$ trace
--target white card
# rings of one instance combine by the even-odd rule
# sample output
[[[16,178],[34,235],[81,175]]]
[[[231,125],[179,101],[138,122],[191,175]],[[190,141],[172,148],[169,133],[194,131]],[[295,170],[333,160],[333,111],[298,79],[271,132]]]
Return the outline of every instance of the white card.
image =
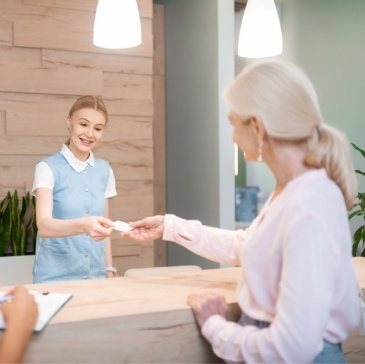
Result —
[[[127,223],[126,223],[122,221],[118,220],[114,222],[113,230],[114,229],[118,231],[125,232],[135,229]]]

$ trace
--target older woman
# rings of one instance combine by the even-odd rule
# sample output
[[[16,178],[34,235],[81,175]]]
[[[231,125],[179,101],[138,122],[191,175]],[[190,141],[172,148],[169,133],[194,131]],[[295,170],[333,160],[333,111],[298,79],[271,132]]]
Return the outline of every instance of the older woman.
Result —
[[[266,204],[248,229],[234,232],[205,226],[197,221],[189,221],[170,215],[150,217],[131,224],[137,229],[121,235],[140,240],[161,238],[177,243],[202,256],[223,263],[242,264],[242,275],[236,297],[242,310],[241,320],[237,323],[226,321],[226,305],[223,297],[214,295],[192,296],[189,300],[205,337],[212,345],[214,352],[225,361],[259,363],[345,363],[340,344],[359,322],[358,292],[351,257],[351,238],[346,209],[355,204],[356,182],[347,141],[342,133],[326,124],[322,119],[315,90],[303,71],[291,64],[270,61],[255,64],[245,69],[227,88],[225,98],[229,108],[229,119],[233,128],[232,138],[242,151],[247,161],[263,161],[275,176],[276,186]]]

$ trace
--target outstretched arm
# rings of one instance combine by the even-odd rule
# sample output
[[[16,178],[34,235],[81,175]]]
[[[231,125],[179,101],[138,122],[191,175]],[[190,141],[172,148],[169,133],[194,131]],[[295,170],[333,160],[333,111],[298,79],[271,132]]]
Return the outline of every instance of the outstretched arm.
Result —
[[[41,237],[62,237],[83,234],[87,234],[96,241],[103,240],[111,234],[112,230],[112,221],[106,217],[96,216],[85,217],[73,219],[62,220],[53,218],[52,214],[53,204],[52,190],[48,188],[37,188],[36,193],[36,197],[37,201],[36,206],[36,217],[38,230]]]
[[[164,216],[159,215],[146,218],[129,224],[136,229],[121,234],[121,236],[133,239],[137,241],[144,241],[162,238],[167,241],[178,243],[191,251],[208,259],[222,263],[238,265],[241,245],[246,239],[246,234],[243,230],[239,231],[231,231],[223,229],[206,226],[195,220],[186,220],[173,215],[168,214]]]

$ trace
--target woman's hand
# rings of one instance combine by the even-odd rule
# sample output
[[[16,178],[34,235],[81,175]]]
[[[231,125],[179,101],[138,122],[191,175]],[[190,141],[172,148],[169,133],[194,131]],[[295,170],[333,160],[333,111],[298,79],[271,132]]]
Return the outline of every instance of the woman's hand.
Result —
[[[22,332],[30,335],[34,328],[38,315],[38,307],[33,297],[24,286],[17,286],[10,293],[12,297],[10,302],[6,302],[1,305],[1,310],[7,327],[15,330],[19,330],[19,336]]]
[[[141,220],[134,222],[129,223],[134,229],[127,232],[122,232],[121,235],[122,238],[129,238],[138,241],[145,241],[158,239],[162,238],[164,229],[164,215],[155,215],[157,216],[148,217]]]
[[[6,325],[6,329],[0,344],[0,363],[18,363],[22,362],[24,354],[37,320],[38,314],[38,307],[33,297],[24,286],[16,286],[12,291],[8,293],[11,297],[11,301],[1,304],[1,309]]]
[[[112,231],[113,223],[110,219],[104,217],[92,216],[90,217],[85,217],[83,221],[83,229],[85,233],[86,234],[90,236],[93,240],[98,241],[104,240],[105,238],[109,237]]]
[[[191,306],[197,321],[200,327],[204,325],[204,324],[208,318],[214,315],[219,315],[226,318],[227,310],[227,306],[226,301],[224,296],[211,293],[207,293],[205,294],[194,294],[189,296],[187,302],[189,306]]]

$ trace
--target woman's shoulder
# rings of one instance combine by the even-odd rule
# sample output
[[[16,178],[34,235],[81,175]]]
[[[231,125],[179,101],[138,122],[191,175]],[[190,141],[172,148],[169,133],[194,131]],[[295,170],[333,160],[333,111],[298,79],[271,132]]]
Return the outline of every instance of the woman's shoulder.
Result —
[[[40,161],[43,162],[51,162],[60,160],[64,159],[61,153],[62,152],[58,152],[56,153],[55,153],[51,155],[45,157]]]
[[[289,205],[295,209],[313,209],[313,211],[317,211],[333,209],[338,209],[346,211],[344,197],[338,185],[330,178],[329,178],[324,170],[317,170],[301,179],[293,188],[288,189],[287,200],[288,205]]]

